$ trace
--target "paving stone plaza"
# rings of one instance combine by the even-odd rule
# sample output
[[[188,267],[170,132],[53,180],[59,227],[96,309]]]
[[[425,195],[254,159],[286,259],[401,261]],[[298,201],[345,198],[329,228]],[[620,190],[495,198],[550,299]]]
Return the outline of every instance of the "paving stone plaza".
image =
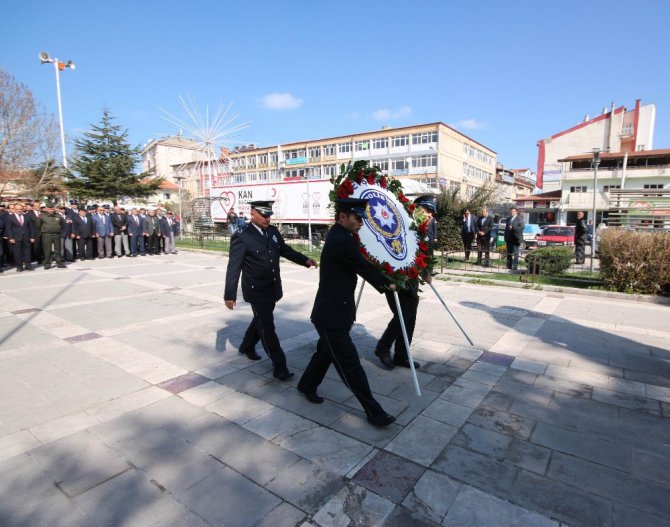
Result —
[[[288,382],[274,380],[269,359],[253,363],[236,350],[252,314],[249,305],[240,301],[235,312],[224,308],[222,295],[227,259],[217,255],[183,252],[177,255],[79,262],[62,269],[3,274],[0,283],[0,526],[87,526],[366,527],[379,526],[670,526],[670,305],[438,281],[435,285],[476,345],[470,347],[430,289],[422,293],[413,348],[422,396],[416,397],[408,369],[383,370],[372,350],[391,316],[383,296],[366,287],[353,334],[374,393],[396,422],[382,429],[369,426],[360,407],[332,368],[318,392],[327,399],[323,405],[309,404],[295,386],[315,347],[316,333],[308,318],[318,283],[318,271],[283,262],[284,298],[274,311],[277,330],[295,377]]]

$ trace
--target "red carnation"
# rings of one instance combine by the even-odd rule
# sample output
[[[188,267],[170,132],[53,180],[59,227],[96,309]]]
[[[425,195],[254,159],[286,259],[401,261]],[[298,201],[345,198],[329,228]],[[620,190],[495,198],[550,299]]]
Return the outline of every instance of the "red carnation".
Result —
[[[423,252],[428,252],[429,248],[427,243],[423,242],[419,242],[418,247],[419,245],[419,250]]]
[[[380,186],[385,189],[387,188],[387,179],[384,175],[380,180]]]
[[[409,267],[411,268],[408,268],[407,274],[410,279],[417,279],[419,275],[419,274],[418,270],[414,267]]]
[[[363,172],[361,171],[359,171],[356,176],[356,182],[359,184],[361,184],[363,179]]]
[[[373,185],[375,182],[375,175],[373,174],[368,174],[366,177],[367,182],[369,185]]]
[[[409,212],[413,214],[416,208],[416,205],[414,204],[410,204],[409,207]]]
[[[359,246],[359,251],[362,255],[366,257],[368,256],[365,247],[361,246]]]
[[[394,270],[392,266],[387,262],[382,266],[383,271],[388,274],[390,275],[394,273]]]
[[[418,229],[421,234],[425,234],[427,229],[427,220],[420,225]]]
[[[402,202],[400,203],[407,203],[409,200],[405,197],[403,193],[399,193],[398,195],[398,199]]]

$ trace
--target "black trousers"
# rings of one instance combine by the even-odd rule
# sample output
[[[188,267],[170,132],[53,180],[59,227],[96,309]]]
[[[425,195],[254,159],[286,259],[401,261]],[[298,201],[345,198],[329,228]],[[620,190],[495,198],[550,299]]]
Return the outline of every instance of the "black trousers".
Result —
[[[273,312],[275,307],[275,302],[270,302],[266,303],[250,303],[254,316],[247,329],[239,349],[241,352],[245,353],[255,348],[256,344],[260,341],[272,362],[275,369],[282,369],[286,367],[286,357],[282,349],[275,329]]]
[[[31,259],[31,244],[30,240],[25,238],[22,240],[16,240],[14,244],[9,244],[13,247],[14,263],[17,268],[22,267],[22,265],[30,265]]]
[[[391,347],[395,346],[395,351],[394,360],[403,360],[408,359],[408,355],[403,336],[394,296],[392,292],[388,292],[385,294],[388,305],[394,315],[377,344],[377,350],[391,352]],[[398,296],[407,333],[409,343],[411,344],[415,327],[417,312],[419,301],[418,291],[414,290],[398,290]]]
[[[77,238],[77,257],[81,259],[89,259],[93,258],[93,245],[92,240],[89,236],[89,238]]]
[[[312,357],[298,384],[298,388],[306,393],[314,393],[323,380],[331,363],[334,365],[342,381],[354,394],[368,416],[379,416],[385,413],[380,404],[374,399],[364,370],[362,366],[356,349],[350,336],[350,329],[325,330],[316,327],[320,337],[317,343],[317,350]]]
[[[146,241],[146,252],[149,254],[159,254],[159,239],[157,234],[153,233],[148,235]]]
[[[484,253],[484,264],[488,265],[490,261],[490,236],[486,235],[483,237],[477,237],[477,263],[482,263],[482,253]]]
[[[476,234],[469,232],[462,232],[461,235],[464,247],[465,259],[468,260],[470,255],[472,243]]]
[[[43,248],[42,235],[37,233],[34,243],[32,247],[33,255],[33,259],[38,263],[43,260]]]
[[[60,234],[42,234],[42,249],[44,258],[42,263],[46,266],[51,264],[52,259],[55,259],[58,264],[63,264],[63,257],[61,253],[61,238]]]
[[[575,259],[578,264],[584,263],[585,259],[585,254],[586,236],[582,237],[575,238]]]

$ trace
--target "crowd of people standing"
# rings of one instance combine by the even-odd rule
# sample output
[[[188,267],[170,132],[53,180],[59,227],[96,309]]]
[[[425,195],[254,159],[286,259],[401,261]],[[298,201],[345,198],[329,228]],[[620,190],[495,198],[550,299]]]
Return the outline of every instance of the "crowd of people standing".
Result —
[[[6,265],[15,266],[17,271],[33,270],[33,261],[49,270],[55,262],[57,268],[65,268],[65,263],[77,260],[130,257],[165,254],[176,254],[175,238],[180,234],[180,219],[168,210],[148,208],[132,208],[129,212],[121,206],[97,205],[80,206],[76,200],[70,200],[68,205],[59,205],[52,201],[24,203],[19,202],[0,206],[0,273]]]

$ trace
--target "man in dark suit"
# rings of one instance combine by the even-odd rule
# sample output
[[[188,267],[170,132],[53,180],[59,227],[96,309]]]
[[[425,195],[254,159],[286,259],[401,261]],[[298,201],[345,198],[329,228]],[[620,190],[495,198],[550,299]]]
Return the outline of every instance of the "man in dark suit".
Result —
[[[148,216],[144,218],[143,232],[146,239],[146,250],[149,255],[156,255],[160,254],[159,250],[160,222],[156,214],[154,209],[150,209]]]
[[[145,250],[143,231],[143,224],[144,220],[139,216],[137,208],[131,208],[131,214],[128,218],[128,223],[127,223],[130,246],[130,255],[136,257],[139,252],[142,256],[146,255]]]
[[[240,272],[242,276],[242,291],[244,300],[250,303],[254,316],[239,347],[239,352],[254,361],[262,358],[254,351],[259,339],[273,364],[273,377],[283,381],[295,376],[287,368],[285,355],[275,331],[273,312],[277,301],[281,299],[283,295],[279,264],[280,256],[306,267],[317,267],[316,261],[294,250],[286,244],[278,229],[270,224],[273,201],[255,201],[249,203],[251,207],[251,224],[247,230],[232,236],[226,276],[224,299],[227,309],[234,309],[236,305],[237,291]]]
[[[511,216],[507,218],[504,237],[506,245],[507,261],[507,269],[513,270],[517,270],[520,250],[520,246],[523,241],[523,233],[524,225],[522,219],[518,216],[518,212],[516,208],[512,207],[510,211]]]
[[[15,213],[7,216],[6,220],[5,231],[14,255],[14,260],[18,273],[24,270],[33,270],[30,264],[31,258],[31,246],[35,241],[35,223],[23,214],[24,205],[18,202],[15,206]]]
[[[175,239],[175,231],[176,227],[172,212],[168,211],[166,215],[161,217],[161,232],[164,243],[164,254],[176,254]]]
[[[585,247],[588,237],[588,228],[584,218],[584,212],[580,211],[577,214],[577,221],[575,227],[574,241],[575,245],[575,259],[577,264],[583,264],[585,260]]]
[[[317,404],[323,402],[317,390],[332,363],[346,386],[351,390],[363,408],[370,423],[377,426],[387,426],[396,419],[385,412],[373,396],[355,346],[349,334],[356,315],[354,293],[358,274],[381,293],[395,288],[384,275],[375,269],[359,252],[359,244],[354,236],[361,228],[367,200],[347,198],[337,200],[336,222],[328,233],[322,253],[319,286],[311,315],[311,319],[319,335],[317,348],[296,388],[311,402]]]
[[[130,256],[128,233],[128,219],[124,210],[118,206],[114,206],[114,212],[111,216],[114,236],[114,249],[118,258],[121,258],[124,251],[126,256]]]
[[[84,208],[80,208],[73,224],[73,230],[77,243],[77,254],[80,260],[93,259],[93,245],[92,240],[95,236],[95,229],[93,221]]]
[[[484,207],[481,214],[477,220],[477,265],[482,265],[485,267],[489,267],[490,263],[490,253],[491,233],[494,224],[493,219],[489,214],[488,208]],[[484,259],[482,262],[482,254],[484,254]]]
[[[74,217],[67,213],[67,209],[63,206],[59,206],[59,212],[63,220],[63,225],[60,236],[61,238],[61,244],[64,260],[70,262],[74,261],[74,234],[73,229]]]
[[[465,257],[465,262],[469,261],[471,247],[475,237],[477,225],[477,217],[471,213],[466,208],[461,219],[461,237],[463,242]]]

